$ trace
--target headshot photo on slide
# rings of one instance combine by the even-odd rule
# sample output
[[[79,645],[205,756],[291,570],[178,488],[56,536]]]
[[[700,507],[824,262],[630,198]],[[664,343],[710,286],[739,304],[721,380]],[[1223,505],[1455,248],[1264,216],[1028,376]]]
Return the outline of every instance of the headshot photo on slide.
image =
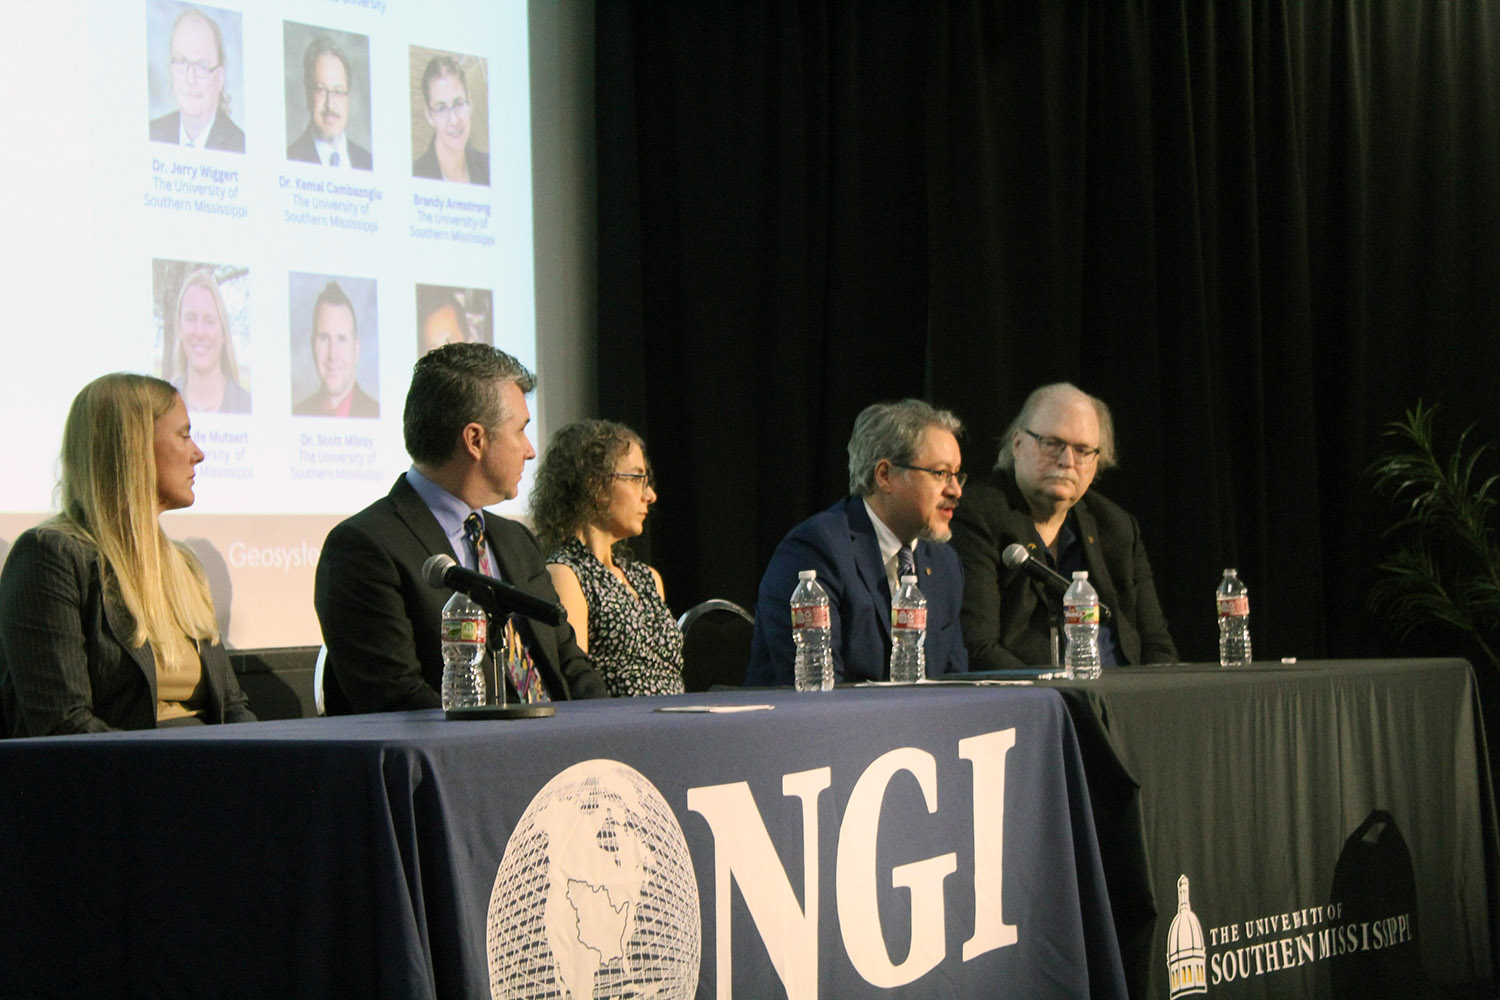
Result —
[[[246,146],[245,134],[236,120],[245,121],[241,99],[244,93],[242,22],[240,13],[172,0],[149,0],[146,6],[149,128],[149,141],[199,149],[244,153]]]
[[[379,417],[379,352],[375,279],[369,278],[292,272],[289,276],[288,295],[293,416],[375,418]]]
[[[412,101],[413,177],[489,186],[490,180],[488,121],[488,78],[485,58],[410,46],[409,57]]]
[[[493,325],[492,292],[486,289],[417,284],[416,289],[417,321],[417,357],[449,343],[476,342],[493,346]]]
[[[288,21],[283,26],[287,159],[340,169],[372,171],[369,39],[364,35]]]
[[[160,360],[158,375],[179,390],[190,412],[245,414],[251,413],[249,310],[249,271],[243,266],[196,261],[156,259],[152,262],[156,355]]]

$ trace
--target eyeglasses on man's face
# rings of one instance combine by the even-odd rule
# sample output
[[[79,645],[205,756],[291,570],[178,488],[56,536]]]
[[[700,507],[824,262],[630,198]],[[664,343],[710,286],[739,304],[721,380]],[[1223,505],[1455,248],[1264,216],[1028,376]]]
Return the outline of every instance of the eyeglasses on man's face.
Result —
[[[893,463],[896,467],[904,469],[926,473],[941,483],[942,488],[946,489],[950,481],[955,482],[961,490],[968,479],[967,473],[912,465],[901,463]]]
[[[172,71],[182,76],[187,77],[191,75],[198,77],[205,77],[217,71],[223,63],[210,65],[204,61],[198,60],[192,60],[178,57],[170,59],[170,66]]]
[[[1071,443],[1055,437],[1041,435],[1028,429],[1022,428],[1022,432],[1033,438],[1044,455],[1053,460],[1059,460],[1065,450],[1071,450],[1075,462],[1082,467],[1092,464],[1100,454],[1099,448]]]
[[[328,99],[340,101],[347,100],[349,96],[349,90],[346,88],[328,88],[321,84],[317,84],[314,88],[314,95],[317,102],[321,102]]]

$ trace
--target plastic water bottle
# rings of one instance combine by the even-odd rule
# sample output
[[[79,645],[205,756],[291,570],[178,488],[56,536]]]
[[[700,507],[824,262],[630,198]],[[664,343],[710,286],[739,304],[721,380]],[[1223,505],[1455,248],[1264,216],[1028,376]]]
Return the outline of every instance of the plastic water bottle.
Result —
[[[829,597],[817,580],[815,570],[805,570],[798,573],[799,582],[791,598],[790,606],[793,639],[796,647],[794,674],[796,691],[831,691],[834,682],[831,643],[831,625]]]
[[[1098,641],[1100,616],[1098,595],[1088,580],[1088,572],[1080,570],[1072,574],[1072,583],[1064,595],[1066,651],[1064,661],[1064,676],[1080,679],[1097,679],[1101,673],[1101,662]]]
[[[1222,667],[1250,665],[1252,658],[1251,639],[1248,626],[1249,611],[1248,590],[1244,583],[1238,578],[1236,569],[1226,569],[1216,592],[1219,628],[1220,663]]]
[[[488,619],[485,610],[463,593],[455,592],[446,603],[441,614],[440,635],[444,667],[441,689],[442,705],[445,711],[454,708],[482,706],[486,704],[486,678],[488,658]]]
[[[892,602],[892,643],[889,681],[900,683],[914,683],[925,679],[925,641],[927,602],[918,586],[916,575],[903,575],[899,579],[897,592]]]

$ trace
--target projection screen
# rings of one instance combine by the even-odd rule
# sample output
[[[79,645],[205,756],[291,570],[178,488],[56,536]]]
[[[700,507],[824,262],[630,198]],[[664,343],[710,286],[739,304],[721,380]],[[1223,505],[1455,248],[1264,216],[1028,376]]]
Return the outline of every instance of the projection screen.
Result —
[[[311,599],[313,571],[326,530],[387,491],[406,466],[400,415],[412,363],[431,345],[461,338],[494,343],[535,369],[536,350],[526,4],[485,0],[257,0],[212,6],[168,0],[11,0],[5,6],[6,132],[13,146],[0,165],[8,237],[0,277],[8,310],[0,378],[8,475],[0,480],[0,555],[19,532],[56,512],[57,454],[64,417],[77,390],[96,375],[124,369],[171,379],[189,402],[195,439],[207,456],[197,472],[195,506],[163,517],[168,535],[190,544],[207,569],[229,645],[241,648],[320,643]],[[521,513],[529,482],[501,511]]]

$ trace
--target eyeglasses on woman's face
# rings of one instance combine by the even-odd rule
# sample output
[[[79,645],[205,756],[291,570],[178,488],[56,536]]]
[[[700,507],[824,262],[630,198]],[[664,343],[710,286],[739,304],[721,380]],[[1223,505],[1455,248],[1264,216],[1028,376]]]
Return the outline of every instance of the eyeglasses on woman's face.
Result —
[[[435,105],[428,105],[428,109],[434,120],[438,122],[447,122],[451,117],[456,116],[462,118],[467,116],[471,106],[469,100],[459,97],[450,104],[441,102]]]
[[[643,490],[648,488],[655,489],[654,475],[650,472],[635,473],[625,472],[616,472],[612,474],[614,478],[632,482]]]

